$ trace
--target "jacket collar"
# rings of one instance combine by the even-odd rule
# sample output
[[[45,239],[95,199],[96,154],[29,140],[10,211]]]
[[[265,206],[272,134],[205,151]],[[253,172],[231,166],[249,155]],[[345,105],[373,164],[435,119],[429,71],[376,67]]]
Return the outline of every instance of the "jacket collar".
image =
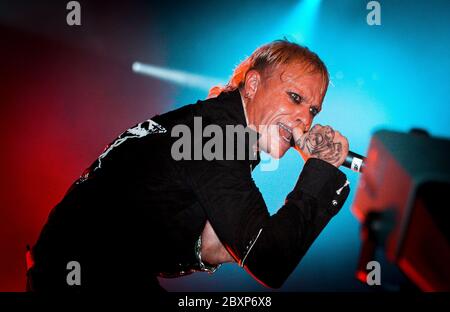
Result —
[[[227,125],[241,125],[247,127],[247,123],[243,105],[239,89],[227,92],[223,92],[216,98],[211,99],[212,101],[217,103],[216,110],[217,114],[215,118],[218,124]],[[250,162],[252,169],[260,162],[260,156],[258,151]],[[250,128],[246,128],[254,135],[250,137],[259,138],[259,133]],[[253,145],[258,142],[246,142],[246,148],[248,148],[248,145]]]

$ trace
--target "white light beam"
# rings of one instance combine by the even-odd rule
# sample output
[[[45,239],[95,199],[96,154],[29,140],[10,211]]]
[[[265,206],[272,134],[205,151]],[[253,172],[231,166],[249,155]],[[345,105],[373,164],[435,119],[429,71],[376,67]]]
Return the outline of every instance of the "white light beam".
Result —
[[[222,79],[204,76],[190,73],[182,71],[164,68],[138,62],[134,62],[132,65],[133,72],[140,74],[157,78],[167,81],[175,83],[180,85],[187,86],[204,90],[209,91],[210,88],[217,85],[223,85],[227,83]]]

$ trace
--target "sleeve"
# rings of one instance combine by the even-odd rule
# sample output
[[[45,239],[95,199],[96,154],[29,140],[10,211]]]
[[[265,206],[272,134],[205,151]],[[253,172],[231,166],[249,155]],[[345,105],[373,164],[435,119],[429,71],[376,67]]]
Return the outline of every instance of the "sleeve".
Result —
[[[341,171],[324,161],[312,158],[307,161],[293,190],[287,197],[285,203],[276,214],[270,216],[262,196],[251,177],[251,171],[246,161],[189,161],[185,168],[192,187],[218,237],[239,264],[243,267],[256,279],[264,285],[273,288],[279,288],[295,268],[315,239],[333,216],[339,211],[348,195],[349,189],[346,177]]]

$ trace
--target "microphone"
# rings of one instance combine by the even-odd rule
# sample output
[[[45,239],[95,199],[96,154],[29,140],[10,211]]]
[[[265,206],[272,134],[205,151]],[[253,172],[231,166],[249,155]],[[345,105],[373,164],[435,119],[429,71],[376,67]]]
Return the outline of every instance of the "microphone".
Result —
[[[365,165],[366,157],[351,151],[349,151],[342,165],[343,166],[352,170],[356,172],[362,172],[365,167]],[[295,146],[295,142],[292,136],[289,144],[294,147]]]
[[[365,167],[365,165],[366,157],[351,151],[349,151],[344,162],[342,166],[346,167],[356,172],[362,172]]]

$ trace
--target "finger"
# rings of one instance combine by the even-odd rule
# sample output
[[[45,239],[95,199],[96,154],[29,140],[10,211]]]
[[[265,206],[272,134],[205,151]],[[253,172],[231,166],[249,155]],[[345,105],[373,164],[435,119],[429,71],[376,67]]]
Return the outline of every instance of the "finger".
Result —
[[[331,127],[327,125],[322,128],[323,133],[327,140],[332,142],[334,139],[336,134],[332,127]]]
[[[320,124],[316,124],[309,130],[312,131],[316,131],[320,130],[323,126]]]
[[[347,138],[340,133],[341,132],[336,131],[335,134],[334,141],[337,142],[342,142],[342,143],[344,147],[348,147],[349,146]]]
[[[293,137],[295,142],[297,142],[304,134],[303,130],[299,127],[295,127],[297,128],[293,128]]]
[[[294,148],[301,154],[302,158],[306,160],[307,158],[307,156],[302,149],[303,144],[304,140],[307,135],[300,127],[295,127],[297,128],[293,128],[293,134],[294,144]]]

